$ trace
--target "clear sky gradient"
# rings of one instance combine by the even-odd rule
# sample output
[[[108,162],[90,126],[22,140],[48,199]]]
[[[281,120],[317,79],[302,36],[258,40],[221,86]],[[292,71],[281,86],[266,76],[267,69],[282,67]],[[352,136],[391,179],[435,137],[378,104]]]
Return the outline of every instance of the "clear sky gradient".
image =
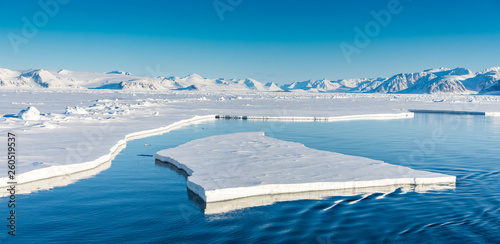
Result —
[[[186,0],[144,1],[62,0],[55,6],[56,0],[40,0],[51,4],[48,9],[42,6],[36,1],[0,0],[0,67],[17,70],[33,68],[62,69],[95,72],[122,70],[145,76],[182,76],[193,73],[212,78],[253,78],[263,82],[286,83],[311,79],[331,79],[371,77],[385,77],[404,72],[415,72],[438,67],[464,67],[476,71],[500,65],[500,0],[468,1],[446,0],[390,0],[310,0],[306,1],[274,0]],[[356,49],[347,59],[341,48],[342,43]],[[376,13],[390,13],[390,20],[383,14],[383,24],[372,15],[372,10]],[[362,31],[365,39],[359,37],[356,27]]]

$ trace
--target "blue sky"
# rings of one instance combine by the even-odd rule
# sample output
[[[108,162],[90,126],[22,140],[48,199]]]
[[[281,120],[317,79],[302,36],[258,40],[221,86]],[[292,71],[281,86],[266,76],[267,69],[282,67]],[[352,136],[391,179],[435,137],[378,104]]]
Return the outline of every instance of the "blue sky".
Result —
[[[389,0],[328,0],[291,1],[237,0],[105,1],[87,0],[40,0],[49,4],[48,10],[35,1],[0,0],[0,67],[17,70],[33,68],[64,69],[95,72],[122,70],[138,75],[151,76],[182,76],[193,73],[212,78],[244,78],[249,77],[265,82],[285,83],[310,79],[332,79],[370,77],[385,77],[402,72],[417,72],[428,68],[443,67],[465,67],[476,71],[500,65],[500,1],[494,0],[475,1]],[[382,22],[373,16],[372,12],[385,14]],[[356,45],[355,38],[366,34],[364,40]],[[343,51],[341,45],[352,47]],[[355,32],[357,26],[362,34]]]

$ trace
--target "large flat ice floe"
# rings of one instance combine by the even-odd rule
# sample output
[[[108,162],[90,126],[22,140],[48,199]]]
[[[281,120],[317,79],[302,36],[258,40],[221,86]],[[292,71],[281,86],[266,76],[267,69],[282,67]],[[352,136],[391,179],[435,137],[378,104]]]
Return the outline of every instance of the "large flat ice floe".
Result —
[[[302,144],[275,139],[265,136],[263,132],[252,132],[248,133],[239,133],[216,136],[195,140],[174,148],[158,151],[155,159],[172,164],[186,172],[188,177],[187,188],[197,195],[206,203],[231,200],[241,198],[264,195],[372,187],[377,187],[395,185],[418,185],[448,183],[455,183],[457,177],[433,172],[420,171],[367,158],[307,148]]]

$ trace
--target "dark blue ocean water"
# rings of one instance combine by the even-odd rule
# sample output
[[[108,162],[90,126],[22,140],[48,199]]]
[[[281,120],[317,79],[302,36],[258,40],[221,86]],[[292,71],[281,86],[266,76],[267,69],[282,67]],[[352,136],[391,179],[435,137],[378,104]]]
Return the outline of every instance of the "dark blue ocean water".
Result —
[[[3,226],[0,241],[4,243],[320,243],[500,243],[500,119],[476,116],[416,114],[414,119],[379,121],[317,122],[292,123],[222,120],[189,126],[166,134],[133,141],[113,160],[111,167],[92,178],[85,179],[64,187],[17,196],[17,237],[6,236],[7,228]],[[270,205],[242,209],[220,214],[206,215],[188,197],[185,178],[167,167],[155,163],[153,156],[159,150],[176,146],[197,138],[242,131],[264,131],[268,136],[302,143],[312,148],[371,158],[416,169],[443,173],[457,176],[457,188],[423,193],[395,191],[382,197],[381,193],[343,197],[335,196],[319,200],[302,200],[281,202]],[[7,215],[6,197],[0,200],[0,216]]]

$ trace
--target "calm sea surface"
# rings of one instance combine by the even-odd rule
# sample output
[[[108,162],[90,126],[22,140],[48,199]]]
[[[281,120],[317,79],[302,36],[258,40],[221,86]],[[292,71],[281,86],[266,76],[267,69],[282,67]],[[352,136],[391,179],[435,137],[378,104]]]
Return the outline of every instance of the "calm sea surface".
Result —
[[[500,118],[452,115],[416,114],[414,119],[379,121],[315,122],[288,123],[274,122],[223,120],[188,126],[166,134],[133,141],[113,160],[111,167],[92,178],[84,179],[68,186],[17,196],[17,237],[7,236],[7,228],[3,227],[0,242],[5,243],[177,243],[431,243],[500,243]],[[303,200],[279,202],[271,205],[246,208],[219,214],[207,215],[188,198],[185,178],[164,165],[156,164],[153,155],[160,150],[180,145],[194,139],[215,135],[248,131],[264,131],[269,136],[284,140],[304,143],[307,147],[382,160],[388,163],[407,166],[412,168],[458,176],[455,188],[429,191],[425,193],[407,192],[400,189],[388,194],[374,193],[351,196],[333,196],[318,200]],[[7,225],[7,198],[0,198],[0,212],[3,226]]]

